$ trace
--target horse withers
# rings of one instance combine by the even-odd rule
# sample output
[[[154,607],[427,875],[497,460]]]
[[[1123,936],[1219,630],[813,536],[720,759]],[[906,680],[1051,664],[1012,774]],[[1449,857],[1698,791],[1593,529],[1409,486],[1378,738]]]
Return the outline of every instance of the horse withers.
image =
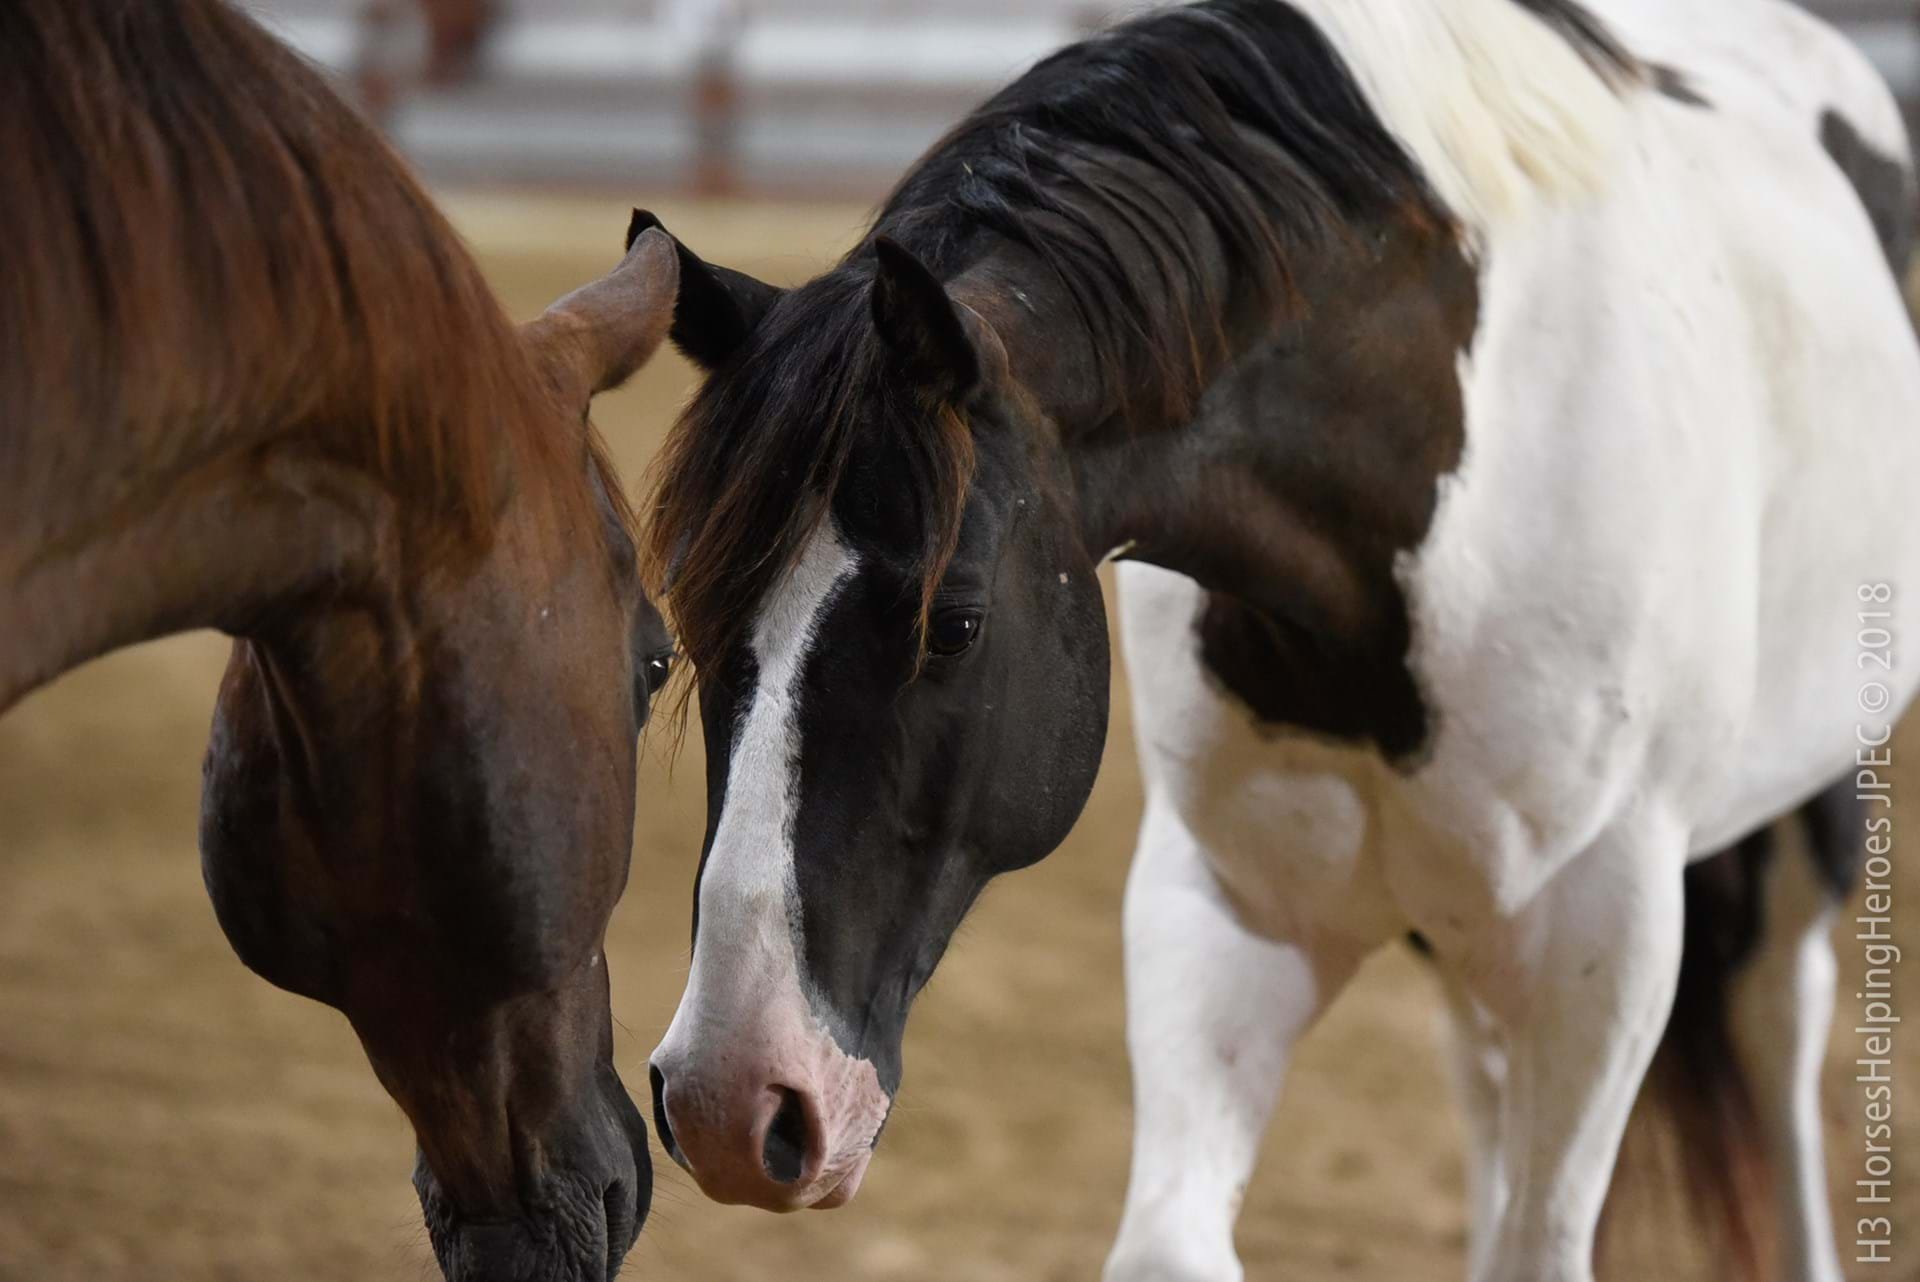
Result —
[[[212,626],[235,636],[207,753],[201,838],[205,879],[222,925],[244,962],[274,983],[342,1010],[418,1138],[416,1181],[439,1263],[453,1282],[604,1282],[615,1273],[647,1214],[652,1184],[645,1125],[614,1071],[604,933],[628,871],[639,733],[668,660],[669,638],[638,582],[630,514],[587,417],[590,399],[637,369],[665,333],[678,263],[663,233],[635,236],[618,268],[518,329],[508,322],[458,239],[387,148],[306,64],[224,3],[31,0],[0,7],[0,231],[14,249],[0,292],[0,708],[94,654],[180,629]]]
[[[861,1184],[898,1089],[906,1013],[986,881],[1052,851],[1088,796],[1106,731],[1109,645],[1095,566],[1115,556],[1147,807],[1124,911],[1137,1138],[1111,1279],[1237,1280],[1232,1224],[1290,1051],[1371,951],[1413,929],[1430,942],[1473,1057],[1476,1282],[1591,1282],[1594,1235],[1619,1142],[1682,974],[1685,870],[1823,790],[1854,762],[1862,637],[1920,629],[1920,542],[1906,513],[1920,477],[1920,355],[1890,262],[1902,259],[1914,188],[1891,95],[1841,38],[1785,3],[1527,0],[1215,1],[1153,13],[1046,60],[964,121],[905,177],[858,248],[812,283],[782,291],[683,254],[674,340],[711,373],[668,441],[646,553],[696,673],[710,800],[688,990],[651,1064],[657,1130],[710,1196],[781,1210],[844,1204]],[[1817,1049],[1831,1002],[1830,891],[1802,858],[1739,862],[1754,874],[1749,904],[1774,942],[1728,949],[1681,1013],[1730,1022],[1714,1103],[1744,1075],[1749,1125],[1780,1160],[1781,1276],[1831,1282],[1841,1277],[1820,1176]],[[1920,674],[1896,645],[1876,679],[1896,716]]]

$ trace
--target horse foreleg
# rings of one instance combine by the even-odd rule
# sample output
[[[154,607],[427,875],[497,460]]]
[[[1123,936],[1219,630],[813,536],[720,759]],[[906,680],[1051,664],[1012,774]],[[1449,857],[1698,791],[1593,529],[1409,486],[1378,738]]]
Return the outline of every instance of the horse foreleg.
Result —
[[[1681,951],[1683,836],[1676,828],[1653,832],[1648,824],[1635,833],[1604,837],[1565,868],[1512,918],[1472,970],[1476,991],[1504,1024],[1509,1055],[1501,1147],[1510,1191],[1494,1250],[1477,1275],[1478,1282],[1593,1282],[1593,1241],[1624,1129],[1671,1006]]]
[[[1134,1077],[1135,1135],[1126,1211],[1105,1272],[1107,1282],[1238,1282],[1244,1275],[1233,1246],[1234,1222],[1293,1046],[1351,974],[1356,962],[1253,933],[1236,912],[1195,840],[1169,811],[1150,804],[1129,880],[1124,913],[1129,1047]]]
[[[1507,1068],[1505,1049],[1496,1022],[1455,977],[1443,970],[1440,977],[1446,998],[1449,1023],[1447,1042],[1455,1090],[1463,1109],[1468,1200],[1468,1277],[1483,1276],[1494,1248],[1508,1191],[1502,1151],[1501,1117]]]

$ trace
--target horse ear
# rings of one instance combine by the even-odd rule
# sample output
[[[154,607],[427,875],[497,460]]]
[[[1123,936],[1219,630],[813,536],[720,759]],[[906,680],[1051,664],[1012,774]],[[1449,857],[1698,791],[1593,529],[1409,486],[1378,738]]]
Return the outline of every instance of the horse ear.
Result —
[[[672,239],[663,232],[651,231],[631,239],[623,260],[611,273],[559,299],[539,318],[522,327],[522,335],[564,400],[584,407],[591,397],[623,382],[651,356],[667,333],[674,313],[680,270]]]
[[[871,292],[872,315],[879,334],[906,372],[922,389],[955,400],[974,387],[981,379],[981,360],[961,311],[943,285],[917,257],[884,234],[873,240],[878,266]]]
[[[740,348],[785,291],[735,270],[708,264],[670,234],[651,212],[634,209],[628,229],[628,243],[654,229],[671,238],[679,259],[680,287],[670,334],[675,346],[691,360],[710,372]]]

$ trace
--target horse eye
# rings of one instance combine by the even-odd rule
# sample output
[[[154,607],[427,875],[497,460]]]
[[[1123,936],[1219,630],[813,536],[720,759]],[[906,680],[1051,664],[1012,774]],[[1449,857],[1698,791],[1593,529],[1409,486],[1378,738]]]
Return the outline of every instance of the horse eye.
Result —
[[[641,676],[648,694],[657,693],[665,684],[670,674],[672,652],[663,652],[648,657],[643,663]]]
[[[978,637],[983,621],[982,611],[970,608],[956,608],[942,611],[933,616],[929,626],[928,647],[930,653],[940,656],[953,656],[967,650]]]

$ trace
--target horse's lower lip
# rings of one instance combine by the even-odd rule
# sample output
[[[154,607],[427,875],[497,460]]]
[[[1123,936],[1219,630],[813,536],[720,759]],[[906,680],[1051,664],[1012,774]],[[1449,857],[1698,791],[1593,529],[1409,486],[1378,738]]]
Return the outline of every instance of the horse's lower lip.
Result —
[[[619,1242],[615,1235],[615,1226],[625,1220],[633,1220],[634,1216],[621,1214],[611,1200],[620,1193],[619,1186],[615,1184],[603,1197],[605,1244],[602,1273],[604,1282],[614,1282],[626,1255],[644,1228],[645,1215],[638,1215],[638,1223],[632,1224],[628,1234],[630,1241]]]
[[[810,1204],[809,1209],[820,1210],[835,1209],[848,1203],[856,1196],[872,1156],[871,1149],[861,1155],[856,1162],[831,1189]]]

